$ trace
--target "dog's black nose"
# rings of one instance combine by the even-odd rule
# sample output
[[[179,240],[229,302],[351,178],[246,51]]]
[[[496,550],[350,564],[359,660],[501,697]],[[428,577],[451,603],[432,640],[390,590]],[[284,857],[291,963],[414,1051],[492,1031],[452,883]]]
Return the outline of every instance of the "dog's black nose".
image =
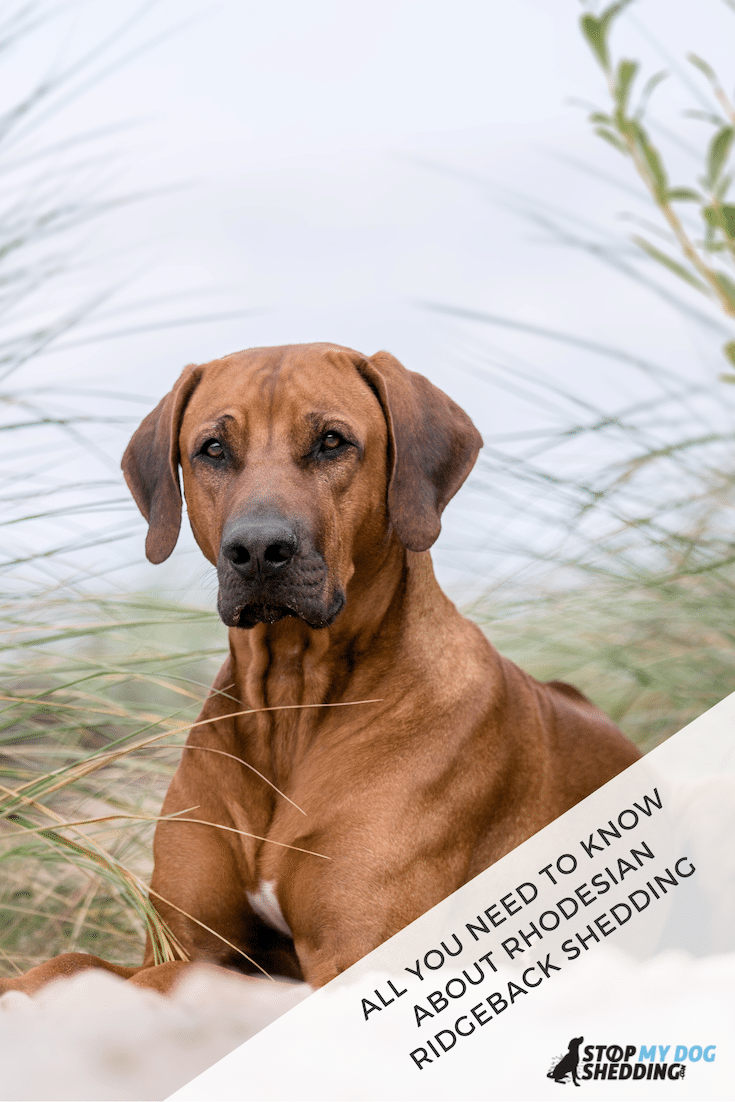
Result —
[[[291,562],[298,550],[298,541],[295,531],[281,518],[241,521],[225,530],[221,545],[221,553],[243,578],[273,575]]]

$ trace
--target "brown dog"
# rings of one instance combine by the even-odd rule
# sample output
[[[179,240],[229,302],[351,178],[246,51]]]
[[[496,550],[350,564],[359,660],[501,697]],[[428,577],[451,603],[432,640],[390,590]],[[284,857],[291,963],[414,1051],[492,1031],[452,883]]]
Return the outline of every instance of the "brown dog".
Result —
[[[478,628],[460,615],[436,583],[428,550],[440,532],[440,514],[473,467],[482,440],[469,419],[448,397],[383,351],[368,359],[343,347],[318,344],[251,350],[185,370],[176,385],[136,431],[122,461],[126,480],[149,525],[146,552],[153,563],[167,559],[176,544],[181,518],[180,463],[189,515],[196,541],[219,575],[219,614],[229,629],[230,654],[194,727],[164,803],[163,814],[197,820],[158,823],[152,886],[156,905],[190,958],[249,972],[255,968],[324,984],[633,762],[640,754],[604,715],[575,690],[561,683],[541,684],[498,655]],[[55,960],[6,985],[32,990],[54,974],[104,962],[76,953]],[[142,969],[113,969],[143,984],[165,988],[183,965],[154,965],[150,947]]]

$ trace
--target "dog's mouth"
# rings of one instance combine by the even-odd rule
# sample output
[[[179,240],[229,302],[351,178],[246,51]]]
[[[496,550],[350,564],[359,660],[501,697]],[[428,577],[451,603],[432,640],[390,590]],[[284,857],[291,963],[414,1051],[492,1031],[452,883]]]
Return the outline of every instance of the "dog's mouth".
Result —
[[[322,607],[319,602],[308,602],[299,608],[283,604],[272,604],[259,600],[234,608],[231,613],[227,612],[220,600],[219,605],[220,615],[226,625],[243,629],[250,629],[261,623],[273,624],[287,617],[300,619],[313,629],[329,628],[345,605],[345,596],[342,590],[338,589],[327,607]]]
[[[286,606],[275,606],[257,603],[246,606],[238,613],[236,626],[247,630],[261,623],[273,624],[286,617],[298,617],[298,613]]]
[[[304,550],[277,568],[265,558],[257,571],[248,569],[221,552],[217,564],[219,587],[217,606],[222,621],[229,627],[247,630],[261,624],[270,625],[287,618],[297,618],[313,629],[329,627],[345,605],[345,593],[330,577],[324,557],[312,548],[307,554]]]

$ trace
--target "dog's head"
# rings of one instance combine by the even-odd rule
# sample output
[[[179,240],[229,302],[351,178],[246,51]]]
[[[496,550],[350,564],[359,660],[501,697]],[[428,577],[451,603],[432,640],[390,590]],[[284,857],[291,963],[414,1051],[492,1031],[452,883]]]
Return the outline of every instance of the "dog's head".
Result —
[[[123,472],[137,504],[150,525],[145,550],[151,562],[163,562],[172,552],[180,529],[182,501],[178,473],[180,464],[190,522],[200,548],[219,573],[219,612],[226,625],[245,628],[295,615],[316,629],[331,624],[344,606],[347,584],[355,573],[367,571],[395,537],[410,551],[427,551],[439,534],[441,512],[468,475],[483,441],[465,413],[424,377],[408,371],[385,351],[368,359],[349,349],[322,344],[248,350],[205,365],[187,367],[172,390],[137,429],[122,459]]]

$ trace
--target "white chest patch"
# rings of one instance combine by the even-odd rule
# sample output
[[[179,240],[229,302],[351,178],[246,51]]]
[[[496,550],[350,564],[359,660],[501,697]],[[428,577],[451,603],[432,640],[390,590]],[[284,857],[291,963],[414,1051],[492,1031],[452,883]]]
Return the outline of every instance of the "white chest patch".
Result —
[[[291,931],[283,915],[275,893],[275,881],[261,881],[256,892],[246,891],[248,900],[254,912],[268,925],[289,937],[293,936]]]

